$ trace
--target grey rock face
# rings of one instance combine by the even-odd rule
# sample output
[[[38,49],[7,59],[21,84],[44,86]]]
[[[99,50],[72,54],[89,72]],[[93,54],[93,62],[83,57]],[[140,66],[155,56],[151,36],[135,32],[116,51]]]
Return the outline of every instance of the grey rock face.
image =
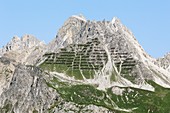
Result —
[[[164,68],[165,69],[170,72],[170,53],[168,53],[168,54],[163,57],[164,58],[159,58],[157,59],[158,63],[159,66]]]
[[[20,63],[28,65],[34,65],[36,63],[37,59],[38,59],[43,55],[46,50],[46,45],[42,42],[38,40],[38,39],[31,35],[25,35],[21,38],[20,38],[16,36],[14,36],[12,40],[5,46],[1,49],[0,56],[4,56],[14,60]]]
[[[8,113],[12,112],[17,113],[29,113],[36,112],[43,113],[47,113],[51,106],[58,98],[57,94],[54,90],[54,89],[48,87],[46,83],[50,78],[50,77],[37,68],[33,67],[30,67],[22,65],[18,65],[15,70],[14,75],[13,73],[12,78],[9,82],[8,80],[9,86],[9,87],[5,89],[1,95],[0,96],[0,107],[1,113]]]
[[[19,36],[14,36],[10,42],[8,43],[7,44],[7,45],[3,47],[2,52],[3,53],[5,53],[9,51],[17,51],[22,50],[28,48],[30,48],[38,44],[39,43],[41,42],[33,36],[31,35],[25,35],[21,38],[17,37]]]
[[[17,66],[17,63],[7,58],[3,57],[1,57],[0,60],[0,94],[7,88],[9,87],[9,83],[11,80],[14,73],[15,67],[16,64]]]
[[[58,34],[56,40],[57,44],[56,45],[57,47],[53,49],[55,49],[65,46],[69,44],[74,44],[72,43],[76,44],[87,41],[87,33],[83,33],[86,29],[86,31],[88,30],[86,21],[82,20],[78,20],[80,19],[75,17],[70,17],[64,24],[61,28],[60,30],[59,28]]]

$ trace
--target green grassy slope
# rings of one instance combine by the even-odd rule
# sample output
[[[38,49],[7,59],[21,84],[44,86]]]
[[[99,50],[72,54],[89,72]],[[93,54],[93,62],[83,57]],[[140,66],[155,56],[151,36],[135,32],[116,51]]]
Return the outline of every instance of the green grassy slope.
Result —
[[[116,108],[117,105],[120,109],[134,109],[130,112],[135,113],[170,113],[170,89],[167,89],[162,87],[151,81],[148,82],[155,87],[155,92],[148,91],[134,88],[126,87],[118,87],[124,90],[122,94],[123,95],[116,95],[111,91],[115,89],[110,88],[105,91],[98,90],[95,86],[90,85],[86,84],[77,85],[73,85],[59,81],[58,79],[54,77],[52,81],[47,84],[51,87],[55,88],[56,90],[65,101],[69,102],[73,102],[80,105],[90,105],[92,104],[97,106],[101,106],[117,113],[121,112],[122,113],[124,112]]]

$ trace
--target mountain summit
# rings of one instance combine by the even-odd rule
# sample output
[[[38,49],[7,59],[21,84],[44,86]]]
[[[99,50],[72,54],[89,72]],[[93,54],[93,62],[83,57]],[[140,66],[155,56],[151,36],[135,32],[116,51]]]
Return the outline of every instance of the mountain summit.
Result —
[[[80,74],[83,78],[83,81],[87,81],[90,83],[94,83],[98,84],[100,88],[107,88],[113,86],[113,85],[128,86],[146,89],[154,91],[154,88],[147,84],[146,80],[152,80],[161,85],[168,88],[170,87],[170,83],[169,72],[165,70],[156,64],[156,60],[148,55],[140,45],[137,41],[133,34],[121,23],[119,19],[115,17],[110,21],[86,21],[85,19],[78,16],[72,16],[67,20],[59,31],[55,40],[54,39],[55,45],[50,50],[57,53],[54,62],[60,61],[57,57],[64,57],[64,51],[68,56],[70,51],[72,53],[73,59],[70,60],[73,64],[68,66],[69,65],[63,65],[69,68],[63,71],[67,73],[67,71],[74,71],[74,67],[75,63],[73,60],[80,60],[79,65],[77,65],[80,70]],[[85,71],[81,68],[82,63],[81,59],[87,61],[86,63],[93,66],[97,65],[101,66],[99,70],[92,69],[94,72],[94,79],[87,79],[81,71]],[[96,63],[90,64],[92,59]],[[113,78],[117,79],[114,81],[109,79]],[[68,49],[72,47],[72,50]],[[48,54],[47,57],[51,57]],[[62,62],[65,64],[68,62]],[[112,76],[114,72],[114,77]],[[68,60],[67,58],[64,60]],[[65,49],[65,51],[62,50]],[[73,67],[71,68],[68,67]]]
[[[46,45],[42,42],[37,39],[37,38],[32,35],[25,35],[20,38],[18,36],[14,36],[11,41],[4,46],[3,47],[0,51],[0,55],[6,57],[10,59],[12,59],[20,63],[33,65],[35,64],[37,59],[43,54],[46,49]]]
[[[15,37],[2,49],[0,61],[0,80],[2,84],[0,84],[0,112],[4,113],[8,112],[21,113],[33,112],[34,113],[45,113],[49,112],[58,113],[69,113],[67,112],[75,113],[79,112],[82,113],[86,112],[87,113],[117,113],[121,112],[150,113],[170,112],[169,106],[170,102],[168,100],[170,97],[170,86],[169,55],[159,59],[155,59],[148,55],[140,45],[130,30],[122,24],[120,20],[115,17],[110,21],[93,21],[87,20],[81,15],[74,15],[69,18],[59,30],[55,38],[47,46],[32,36],[27,35],[22,38]]]

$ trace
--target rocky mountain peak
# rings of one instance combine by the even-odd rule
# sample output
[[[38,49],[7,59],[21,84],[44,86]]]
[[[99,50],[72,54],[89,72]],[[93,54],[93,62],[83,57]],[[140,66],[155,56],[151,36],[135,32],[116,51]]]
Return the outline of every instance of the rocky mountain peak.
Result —
[[[36,44],[40,42],[37,38],[32,35],[24,35],[21,39],[22,42],[26,44],[26,46],[31,47],[31,46],[35,46]]]
[[[98,88],[103,90],[111,86],[117,85],[122,86],[128,86],[141,88],[146,89],[153,91],[155,89],[145,82],[148,80],[153,80],[157,83],[165,87],[170,87],[170,82],[166,79],[170,80],[169,72],[155,64],[156,60],[147,54],[138,42],[135,37],[129,29],[121,23],[121,22],[116,16],[110,21],[102,20],[104,21],[94,21],[86,20],[77,16],[73,16],[69,18],[59,30],[57,36],[53,42],[54,48],[50,49],[49,53],[53,52],[45,57],[45,64],[50,65],[53,61],[65,64],[65,69],[72,67],[71,71],[76,71],[76,69],[79,69],[84,81],[87,82],[98,84]],[[87,69],[92,70],[94,79],[89,80],[85,77],[86,75],[82,72]],[[78,65],[73,59],[79,59],[76,57],[83,57],[83,60],[87,59],[88,61],[86,65],[81,67],[82,64],[79,61]],[[112,77],[112,72],[116,73],[116,77],[118,82],[113,82],[109,81]],[[73,58],[72,59],[63,58],[65,55],[65,57],[70,54]],[[94,65],[93,68],[87,67],[89,65]],[[69,65],[71,61],[74,65]],[[63,70],[65,74],[68,70]],[[69,63],[65,62],[69,59]],[[100,66],[98,68],[94,68],[96,66]],[[161,80],[160,76],[163,78]]]
[[[59,50],[57,49],[63,47],[64,47],[70,44],[86,43],[87,41],[88,40],[89,40],[96,37],[98,38],[100,42],[105,44],[108,43],[112,43],[116,44],[118,42],[123,44],[123,45],[127,44],[130,46],[118,46],[121,48],[127,49],[132,52],[135,53],[138,51],[140,51],[147,57],[151,59],[150,57],[143,49],[137,41],[133,34],[132,33],[127,27],[122,24],[120,20],[116,17],[115,17],[110,21],[104,21],[106,20],[100,21],[92,21],[84,19],[84,17],[75,15],[69,18],[59,30],[57,34],[57,38],[53,40],[53,48],[50,48],[50,50],[55,51]],[[132,49],[133,48],[134,48],[133,45],[136,46],[135,48],[139,49],[140,50]],[[116,41],[111,41],[113,40],[118,40]],[[130,48],[128,47],[132,47],[132,48]]]
[[[13,41],[15,43],[20,41],[20,38],[18,36],[14,36],[12,39],[12,43]]]
[[[116,17],[113,18],[112,21],[104,21],[106,20],[100,21],[94,21],[86,20],[84,16],[80,15],[74,15],[69,18],[68,19],[64,24],[59,30],[57,34],[57,38],[50,43],[54,45],[53,48],[54,46],[53,50],[52,48],[49,49],[54,51],[59,50],[56,48],[60,48],[69,44],[75,43],[79,43],[86,42],[89,38],[94,37],[91,35],[97,35],[104,34],[108,32],[121,32],[123,27],[121,26],[123,26],[118,18]],[[87,32],[84,32],[85,31]],[[89,32],[91,33],[88,33]]]
[[[2,49],[0,49],[1,53],[0,51],[0,56],[3,56],[14,60],[21,63],[28,64],[35,64],[36,60],[44,53],[45,50],[46,52],[46,45],[42,42],[38,40],[35,36],[31,35],[27,35],[29,34],[25,35],[20,38],[18,36],[14,36],[11,41],[6,44]]]
[[[40,41],[35,37],[31,35],[24,35],[23,37],[19,38],[18,36],[14,36],[11,41],[6,44],[8,45],[5,45],[2,49],[2,54],[3,54],[10,51],[22,51],[24,49],[32,47],[40,43]]]
[[[71,18],[75,18],[79,20],[87,22],[85,21],[87,21],[85,17],[81,14],[77,15],[72,15]]]
[[[109,22],[115,26],[113,27],[119,26],[117,25],[121,26],[119,25],[123,26],[121,23],[120,19],[117,17],[113,17],[113,19]]]
[[[112,24],[117,23],[115,22],[120,22],[120,21],[117,17],[113,17],[112,21],[111,19]]]
[[[164,55],[164,57],[160,58],[157,59],[158,63],[159,66],[164,68],[165,69],[170,72],[170,53],[166,53],[168,54]]]

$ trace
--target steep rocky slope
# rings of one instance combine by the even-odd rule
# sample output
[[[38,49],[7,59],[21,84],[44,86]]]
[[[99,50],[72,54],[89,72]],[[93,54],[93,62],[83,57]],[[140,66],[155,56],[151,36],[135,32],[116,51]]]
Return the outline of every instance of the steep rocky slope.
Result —
[[[6,89],[9,87],[9,80],[10,82],[14,73],[15,67],[17,64],[17,63],[12,60],[9,59],[4,57],[1,57],[0,60],[0,94]]]
[[[75,71],[78,67],[82,77],[85,82],[90,81],[88,82],[92,83],[96,82],[101,88],[104,87],[106,88],[114,85],[125,86],[140,87],[145,89],[154,90],[151,86],[147,84],[146,80],[152,80],[161,85],[165,87],[170,87],[170,79],[169,72],[160,67],[156,65],[156,60],[148,55],[139,44],[131,32],[116,18],[111,21],[88,21],[81,17],[77,16],[72,16],[67,20],[59,31],[56,40],[54,40],[56,43],[55,48],[50,50],[53,52],[58,52],[55,54],[46,54],[47,65],[50,65],[50,62],[55,62],[61,66],[61,65],[65,66],[65,71],[69,73],[72,71],[74,72],[74,64],[75,66]],[[86,70],[81,69],[81,67],[85,66],[87,69],[87,65],[98,66],[100,67],[100,69],[92,68],[94,77],[93,81],[87,80],[88,77],[84,77],[82,71]],[[110,83],[110,78],[115,78],[117,82],[111,81]],[[80,60],[79,64],[75,64],[74,60]],[[73,56],[72,60],[69,56]],[[80,62],[86,63],[84,65]],[[66,59],[68,61],[62,61]],[[115,73],[113,77],[111,76]],[[68,60],[67,55],[69,58]]]
[[[16,67],[15,65],[15,70],[8,70],[2,75],[0,76],[6,76],[6,78],[1,77],[2,84],[3,82],[5,83],[0,85],[3,91],[2,93],[1,91],[0,102],[0,112],[3,113],[31,113],[42,112],[47,113],[50,108],[50,106],[59,98],[55,90],[54,92],[54,89],[48,87],[46,83],[50,78],[48,75],[43,73],[42,71],[35,67],[21,65],[17,65]],[[11,61],[6,60],[9,62]]]
[[[34,37],[29,35],[23,36],[22,39],[15,37],[1,50],[0,67],[0,112],[5,113],[49,113],[112,113],[125,113],[129,112],[136,113],[166,113],[170,112],[170,88],[170,73],[167,68],[170,64],[168,55],[163,58],[155,59],[148,55],[139,44],[131,32],[121,23],[119,19],[114,18],[110,21],[93,21],[87,20],[82,16],[71,16],[64,24],[58,32],[55,39],[48,44],[47,46],[43,44]]]

